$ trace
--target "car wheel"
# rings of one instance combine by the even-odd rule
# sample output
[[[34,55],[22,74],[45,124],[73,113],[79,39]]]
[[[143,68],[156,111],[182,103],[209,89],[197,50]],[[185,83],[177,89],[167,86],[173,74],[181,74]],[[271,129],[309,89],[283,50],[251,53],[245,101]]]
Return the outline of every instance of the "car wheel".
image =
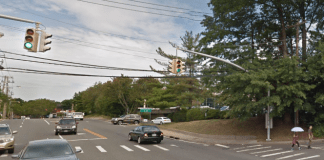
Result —
[[[132,138],[130,134],[128,136],[128,140],[131,141],[132,141]]]
[[[8,152],[9,153],[11,154],[14,153],[14,147],[13,149],[9,149]]]
[[[118,125],[122,125],[123,122],[122,121],[118,121]]]
[[[78,133],[76,132],[72,133],[75,135]]]
[[[138,121],[134,121],[134,125],[135,123],[136,125],[140,123]]]
[[[140,144],[142,143],[142,142],[140,137],[139,136],[137,141],[139,145]]]
[[[58,135],[58,132],[55,132],[55,135]]]
[[[158,140],[157,142],[158,144],[161,143],[161,140]]]

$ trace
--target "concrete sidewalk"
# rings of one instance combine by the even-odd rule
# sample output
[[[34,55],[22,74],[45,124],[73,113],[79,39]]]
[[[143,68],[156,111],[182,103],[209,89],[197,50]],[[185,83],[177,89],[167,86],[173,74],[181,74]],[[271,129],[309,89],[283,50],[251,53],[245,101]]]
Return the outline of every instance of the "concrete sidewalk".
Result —
[[[184,131],[177,130],[173,129],[161,129],[165,136],[169,138],[179,139],[189,141],[202,143],[209,144],[290,144],[293,142],[291,141],[268,141],[270,142],[262,141],[258,141],[256,140],[257,136],[245,136],[225,135],[211,135],[201,134]],[[324,139],[316,139],[311,142],[324,142]],[[308,140],[298,140],[301,142],[308,142]]]

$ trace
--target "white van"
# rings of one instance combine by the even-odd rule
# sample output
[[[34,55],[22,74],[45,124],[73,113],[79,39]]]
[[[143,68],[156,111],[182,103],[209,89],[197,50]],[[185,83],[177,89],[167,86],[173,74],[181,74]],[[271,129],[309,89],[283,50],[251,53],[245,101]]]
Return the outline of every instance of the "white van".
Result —
[[[72,115],[74,119],[79,120],[77,119],[82,120],[83,120],[83,118],[84,114],[81,112],[73,112]]]
[[[26,117],[25,116],[21,116],[21,119],[25,119]]]

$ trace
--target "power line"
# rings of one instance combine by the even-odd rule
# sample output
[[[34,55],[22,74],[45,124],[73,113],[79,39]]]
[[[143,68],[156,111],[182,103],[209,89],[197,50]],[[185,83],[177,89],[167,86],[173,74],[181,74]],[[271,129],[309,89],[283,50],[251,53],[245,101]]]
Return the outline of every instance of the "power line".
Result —
[[[164,14],[151,12],[138,10],[126,8],[114,6],[103,4],[91,2],[82,0],[78,0],[78,1],[86,3],[94,4],[98,5],[103,6],[114,8],[122,9],[127,10],[138,12],[151,14],[165,16],[171,17],[182,18],[194,21],[203,21],[201,20],[194,19],[187,17],[180,16],[170,15]]]
[[[225,75],[205,75],[187,76],[150,76],[116,76],[98,75],[83,74],[67,73],[59,72],[45,71],[37,70],[18,68],[5,68],[4,70],[11,72],[27,73],[40,74],[58,75],[72,76],[76,76],[93,77],[102,77],[119,78],[197,78],[202,77],[223,76]]]
[[[84,43],[96,45],[101,46],[105,46],[120,49],[131,51],[143,53],[153,54],[153,53],[141,51],[133,50],[125,48],[121,48],[112,46],[99,44],[95,43],[88,42],[74,39],[67,38],[61,37],[63,38],[58,38],[52,37],[52,39],[56,39],[57,40],[66,42],[74,44],[79,45],[86,47],[90,47],[91,48],[103,50],[112,52],[117,53],[128,55],[144,58],[151,59],[156,59],[162,61],[167,61],[164,59],[165,60],[161,59],[153,58],[145,56],[136,55],[122,52],[116,51],[100,48],[99,48],[92,46],[84,44],[74,43],[76,42],[70,42],[73,41]],[[5,25],[0,25],[0,26],[4,26],[8,28],[10,28],[21,31],[25,31],[19,28]],[[58,37],[60,37],[59,35]]]
[[[104,1],[112,3],[121,4],[129,6],[137,7],[142,8],[151,9],[163,11],[176,13],[189,14],[191,16],[204,17],[201,15],[196,15],[186,12],[180,11],[170,10],[155,8],[142,6],[130,4],[118,2],[107,0],[102,0]]]
[[[188,9],[184,8],[176,7],[165,5],[158,4],[154,3],[144,2],[136,0],[127,0],[130,1],[137,2],[138,3],[147,4],[159,6],[163,7],[172,8],[184,10],[186,10],[190,12],[200,13],[205,14],[211,14],[209,13],[203,12],[195,11]]]
[[[48,19],[61,23],[69,25],[76,27],[85,29],[96,32],[102,33],[104,35],[109,35],[122,38],[127,38],[141,40],[150,42],[163,43],[167,43],[169,42],[157,41],[151,40],[139,38],[133,37],[122,35],[110,33],[102,31],[96,30],[89,28],[81,26],[66,22],[52,18],[45,16],[37,14],[36,14],[32,12],[15,7],[10,5],[4,4],[3,3],[0,5],[3,5],[14,8],[18,10],[23,11],[30,14],[38,16],[44,18]]]

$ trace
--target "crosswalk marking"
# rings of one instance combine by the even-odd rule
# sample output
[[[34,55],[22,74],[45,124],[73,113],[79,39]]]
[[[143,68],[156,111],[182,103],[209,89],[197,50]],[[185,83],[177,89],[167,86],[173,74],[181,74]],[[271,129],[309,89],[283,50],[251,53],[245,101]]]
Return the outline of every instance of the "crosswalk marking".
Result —
[[[96,146],[99,151],[104,152],[108,152],[100,146]]]
[[[136,145],[134,146],[145,151],[150,151],[150,150],[145,148],[138,145]]]
[[[306,157],[298,159],[296,160],[302,160],[314,158],[320,157],[320,155],[316,155],[314,156]]]
[[[283,157],[281,157],[274,160],[279,160],[293,157],[298,156],[306,153],[299,153],[297,154],[291,155]]]
[[[249,151],[262,149],[271,148],[271,146],[267,147],[263,147],[257,148],[248,149],[237,151],[235,152],[242,152]]]
[[[124,145],[120,145],[121,147],[128,151],[133,151],[133,150]]]
[[[266,155],[259,156],[262,157],[267,157],[281,154],[293,152],[294,151],[283,151],[285,152],[280,152]]]
[[[170,146],[179,147],[177,145],[171,144]]]
[[[322,147],[312,147],[311,145],[311,148],[316,149],[322,149]],[[307,145],[306,145],[301,145],[299,146],[308,147]]]
[[[265,151],[253,152],[249,154],[255,154],[268,152],[275,151],[282,150],[282,148],[278,148],[278,149],[267,150]]]
[[[170,150],[163,147],[157,145],[153,145],[156,147],[161,149],[165,151],[169,151]]]
[[[254,147],[263,146],[261,145],[251,145],[253,146],[249,146],[243,147],[235,148],[232,150],[242,149]]]
[[[225,148],[229,148],[231,147],[219,144],[214,144],[217,146]]]
[[[80,153],[84,153],[80,146],[75,146],[76,151],[78,149],[82,150],[81,151]]]

